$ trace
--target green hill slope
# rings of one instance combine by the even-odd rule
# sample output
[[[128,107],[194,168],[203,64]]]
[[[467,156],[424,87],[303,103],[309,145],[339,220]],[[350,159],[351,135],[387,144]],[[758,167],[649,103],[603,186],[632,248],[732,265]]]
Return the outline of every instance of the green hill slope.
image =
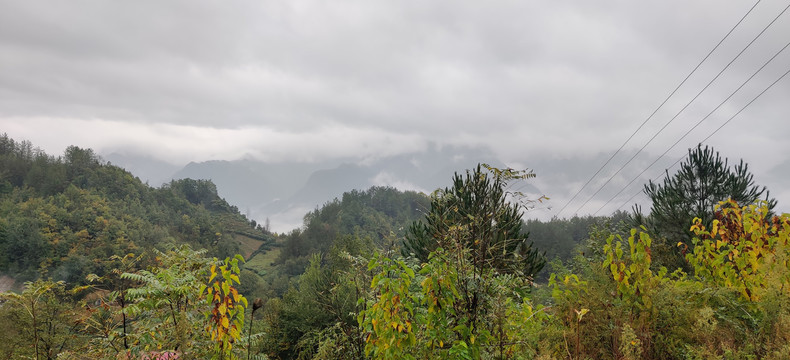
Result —
[[[74,284],[82,283],[88,273],[103,274],[114,266],[111,256],[138,253],[150,248],[165,248],[170,245],[186,243],[196,248],[206,248],[210,255],[222,257],[241,252],[249,255],[264,243],[273,241],[272,236],[239,213],[238,209],[218,196],[216,187],[211,181],[186,179],[173,181],[158,188],[148,186],[123,169],[104,162],[91,150],[70,146],[63,156],[53,156],[33,147],[30,142],[14,140],[3,134],[0,138],[0,271],[19,280],[29,280],[46,277]]]

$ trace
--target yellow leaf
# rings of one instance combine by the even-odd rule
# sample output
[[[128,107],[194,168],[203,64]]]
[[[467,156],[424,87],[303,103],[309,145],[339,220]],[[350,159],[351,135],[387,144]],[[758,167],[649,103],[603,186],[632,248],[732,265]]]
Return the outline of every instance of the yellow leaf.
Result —
[[[210,269],[210,274],[209,283],[215,278],[217,274],[216,271],[216,265],[212,265]]]
[[[229,321],[227,317],[222,317],[221,320],[221,326],[226,329],[229,327]]]
[[[220,314],[224,316],[227,312],[227,308],[225,302],[221,303],[218,309]]]

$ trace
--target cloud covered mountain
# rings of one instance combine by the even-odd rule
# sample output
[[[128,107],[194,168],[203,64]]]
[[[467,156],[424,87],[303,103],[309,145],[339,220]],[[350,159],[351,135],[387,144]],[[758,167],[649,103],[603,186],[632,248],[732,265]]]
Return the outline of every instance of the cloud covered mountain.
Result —
[[[554,216],[569,217],[575,214],[609,214],[616,210],[629,210],[632,204],[639,204],[649,209],[649,201],[641,192],[642,184],[663,175],[663,169],[672,165],[678,158],[661,157],[649,171],[642,171],[656,160],[656,155],[641,153],[631,161],[631,165],[618,172],[619,166],[632,157],[635,151],[625,151],[613,159],[583,190],[579,191],[589,178],[612,155],[602,152],[573,157],[524,155],[511,157],[524,159],[516,163],[502,163],[493,152],[486,147],[431,145],[428,149],[404,154],[375,158],[341,158],[320,162],[291,162],[273,163],[256,160],[249,156],[239,160],[218,160],[190,163],[179,169],[167,163],[150,158],[113,154],[104,157],[112,163],[125,167],[137,176],[155,186],[173,179],[187,178],[212,180],[217,186],[219,194],[251,218],[264,224],[268,218],[272,231],[285,232],[301,226],[306,213],[352,189],[365,190],[372,186],[390,186],[402,190],[412,190],[427,193],[449,186],[454,172],[460,173],[483,162],[498,167],[533,170],[538,177],[512,184],[509,190],[525,193],[528,199],[536,199],[544,195],[550,199],[533,205],[534,209],[526,213],[527,218],[549,219]],[[784,164],[775,168],[769,175],[756,178],[757,184],[766,185],[779,200],[787,197],[775,181],[788,167]]]
[[[495,161],[491,152],[485,149],[460,147],[433,147],[427,151],[376,159],[340,159],[332,162],[312,163],[269,163],[248,159],[229,161],[192,162],[173,174],[173,178],[211,179],[217,186],[219,194],[255,220],[264,221],[268,218],[274,231],[286,231],[301,225],[301,220],[305,213],[353,189],[363,190],[373,186],[389,186],[404,190],[411,190],[429,193],[438,188],[447,186],[454,172],[462,172],[482,161],[502,168],[502,163]]]

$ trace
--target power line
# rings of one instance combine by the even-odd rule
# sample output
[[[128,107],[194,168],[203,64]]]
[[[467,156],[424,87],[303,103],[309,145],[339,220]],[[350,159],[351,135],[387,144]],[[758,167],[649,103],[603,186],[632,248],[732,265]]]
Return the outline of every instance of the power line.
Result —
[[[704,92],[714,81],[718,79],[725,70],[733,63],[771,26],[775,23],[778,18],[786,12],[790,7],[790,3],[759,33],[708,83],[677,113],[662,127],[627,161],[598,188],[575,212],[577,212],[593,199],[606,185],[643,151],[646,146],[648,145],[669,125]]]
[[[685,138],[695,129],[728,101],[748,83],[780,54],[790,46],[790,41],[786,45],[777,52],[756,71],[737,88],[717,106],[699,121],[665,151],[627,184],[616,194],[606,202],[606,203],[592,214],[595,215],[619,195],[645,172],[660,160],[665,155]]]
[[[581,192],[611,161],[637,133],[666,103],[679,89],[698,69],[712,54],[731,34],[753,10],[760,2],[762,0],[758,0],[740,19],[727,33],[692,70],[663,101],[640,125],[615,152],[611,156],[587,181],[557,213],[555,216],[559,216],[562,212]]]
[[[668,175],[668,171],[676,165],[683,159],[685,158],[685,154],[677,160],[671,165],[664,170],[660,175],[652,179],[651,181],[657,181],[663,177],[664,176]],[[638,195],[643,193],[643,190],[640,190],[633,195],[620,205],[616,210],[620,210],[622,207],[631,202],[632,199]]]
[[[715,130],[709,135],[699,143],[703,143],[709,139],[729,123],[743,111],[749,106],[777,83],[790,73],[790,68],[787,71],[762,91],[745,105],[737,112],[728,119],[728,120],[723,123]],[[667,174],[668,170],[676,165],[680,161],[685,158],[685,154],[684,156],[680,158],[667,168],[661,175],[656,178],[650,181],[656,181],[663,176]],[[632,196],[622,204],[615,210],[621,209],[627,203],[631,201],[635,196],[640,193],[636,193],[636,194]],[[625,188],[619,192],[615,197],[621,193]],[[599,211],[604,207],[600,207],[596,213]],[[637,176],[637,177],[641,175],[644,171]],[[630,186],[630,182],[626,187],[626,189],[629,184]],[[610,201],[614,199],[613,197]]]

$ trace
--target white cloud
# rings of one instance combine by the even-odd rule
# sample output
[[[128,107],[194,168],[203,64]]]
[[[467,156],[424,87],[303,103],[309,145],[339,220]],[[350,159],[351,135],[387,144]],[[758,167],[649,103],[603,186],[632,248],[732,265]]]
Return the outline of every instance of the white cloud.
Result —
[[[412,191],[421,192],[426,194],[430,193],[430,192],[408,181],[401,179],[394,175],[388,172],[381,172],[369,180],[372,186],[388,186],[393,187],[402,191]]]
[[[117,121],[37,117],[33,118],[0,118],[4,130],[12,137],[29,140],[52,154],[61,154],[68,145],[74,145],[93,148],[101,153],[108,153],[120,149],[129,149],[140,154],[149,155],[177,164],[192,161],[202,161],[218,159],[234,160],[248,155],[266,162],[296,161],[311,162],[339,158],[366,156],[385,157],[422,149],[427,145],[422,137],[415,135],[390,133],[377,129],[353,128],[340,124],[333,124],[303,132],[282,131],[260,126],[251,126],[233,129],[182,125],[134,123]]]

